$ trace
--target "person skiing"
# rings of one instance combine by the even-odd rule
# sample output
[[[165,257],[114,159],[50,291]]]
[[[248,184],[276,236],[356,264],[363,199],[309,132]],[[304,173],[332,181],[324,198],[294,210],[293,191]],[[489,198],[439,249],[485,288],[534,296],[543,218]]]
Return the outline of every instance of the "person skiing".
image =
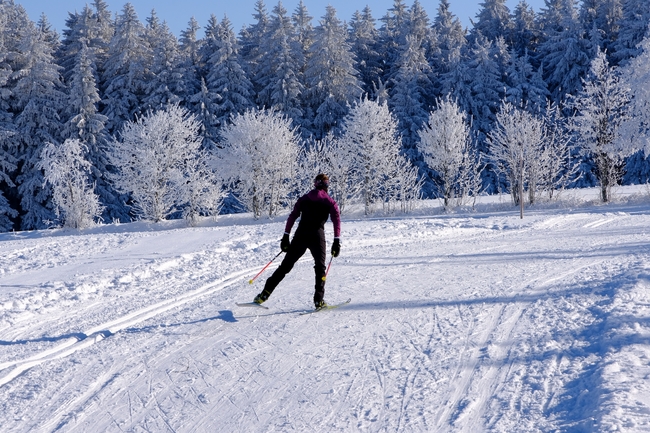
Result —
[[[295,264],[309,248],[315,262],[315,288],[313,300],[316,310],[328,306],[324,300],[326,249],[326,242],[324,230],[325,223],[330,216],[334,230],[334,238],[331,250],[332,257],[337,257],[340,252],[340,213],[336,201],[328,195],[329,177],[321,172],[314,180],[314,188],[308,193],[300,197],[288,217],[280,246],[286,254],[280,265],[267,280],[263,290],[255,298],[253,302],[261,304],[267,300],[277,286],[291,270]],[[292,240],[289,239],[292,228],[299,216],[300,218],[296,231]]]

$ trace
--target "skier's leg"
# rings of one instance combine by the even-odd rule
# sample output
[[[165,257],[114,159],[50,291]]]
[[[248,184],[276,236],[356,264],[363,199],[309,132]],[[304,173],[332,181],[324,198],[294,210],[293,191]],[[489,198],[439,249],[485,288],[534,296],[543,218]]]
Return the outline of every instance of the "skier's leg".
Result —
[[[300,259],[307,249],[307,246],[303,240],[295,236],[286,254],[280,265],[268,279],[267,279],[263,290],[259,296],[264,300],[268,299],[276,287],[291,270],[296,262]]]
[[[315,271],[315,283],[314,302],[316,306],[324,300],[325,285],[324,276],[325,278],[326,264],[325,266],[326,258],[326,244],[324,230],[319,230],[318,236],[312,239],[309,245],[310,251],[314,259],[315,265],[314,267]]]

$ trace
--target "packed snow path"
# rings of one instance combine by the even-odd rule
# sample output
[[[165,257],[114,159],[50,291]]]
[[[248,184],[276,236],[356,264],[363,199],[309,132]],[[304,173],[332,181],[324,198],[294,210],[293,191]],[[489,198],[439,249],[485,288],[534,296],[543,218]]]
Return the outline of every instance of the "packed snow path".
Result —
[[[0,424],[2,432],[165,432],[244,432],[293,431],[426,432],[649,431],[650,422],[650,208],[641,204],[574,209],[529,211],[523,221],[513,212],[344,220],[342,256],[334,260],[327,282],[326,299],[333,303],[352,297],[352,303],[340,309],[302,316],[297,313],[312,307],[313,265],[308,253],[276,290],[264,311],[236,307],[234,303],[251,300],[272,270],[268,270],[252,287],[247,281],[277,252],[284,220],[252,222],[236,216],[222,218],[210,228],[166,228],[142,223],[98,228],[80,233],[52,232],[0,236]]]

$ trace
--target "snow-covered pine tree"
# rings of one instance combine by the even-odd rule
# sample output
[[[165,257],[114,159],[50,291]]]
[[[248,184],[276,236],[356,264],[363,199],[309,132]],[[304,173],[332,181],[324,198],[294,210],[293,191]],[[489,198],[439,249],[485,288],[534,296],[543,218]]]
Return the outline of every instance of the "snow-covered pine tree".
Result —
[[[208,62],[218,49],[218,35],[220,27],[219,21],[215,15],[211,14],[206,25],[204,30],[205,34],[201,41],[198,53],[199,58],[198,61],[198,74],[199,78],[205,78],[209,72]]]
[[[498,38],[502,38],[510,43],[509,38],[511,34],[513,26],[509,9],[506,5],[506,0],[484,0],[480,5],[481,7],[476,16],[476,20],[468,38],[471,44],[479,34],[489,41],[495,42]]]
[[[581,89],[581,80],[588,71],[591,59],[592,46],[590,40],[586,38],[582,27],[579,22],[576,9],[574,5],[574,0],[545,0],[546,7],[541,10],[540,20],[543,31],[543,37],[538,47],[537,61],[545,67],[545,80],[552,98],[554,102],[559,103],[565,99],[565,95],[575,95]]]
[[[90,21],[89,42],[95,52],[98,73],[100,77],[103,75],[104,65],[107,60],[110,42],[115,32],[115,20],[107,4],[104,0],[94,0],[92,3],[95,12],[93,16],[94,20]],[[99,87],[102,88],[102,83],[99,83]]]
[[[571,108],[577,112],[573,118],[572,127],[577,134],[577,141],[583,152],[594,160],[597,176],[600,186],[600,195],[602,202],[609,202],[611,198],[611,188],[617,184],[621,175],[621,164],[624,158],[633,153],[635,149],[631,144],[618,139],[620,127],[627,117],[627,107],[630,101],[630,94],[628,89],[621,83],[615,67],[611,67],[607,61],[605,53],[598,51],[596,58],[591,63],[591,67],[587,78],[583,80],[583,87],[580,93],[569,100]]]
[[[49,187],[44,186],[42,171],[37,166],[43,146],[46,142],[59,143],[62,123],[59,113],[65,112],[63,108],[65,97],[61,80],[60,67],[55,64],[53,54],[56,48],[43,32],[32,24],[20,29],[20,43],[18,47],[19,67],[13,74],[17,78],[13,92],[15,99],[15,109],[18,114],[15,119],[17,145],[14,148],[21,168],[16,180],[22,208],[20,229],[37,229],[46,227],[46,221],[54,219],[49,202],[50,196]]]
[[[81,140],[85,153],[84,158],[90,162],[89,182],[94,188],[104,206],[104,219],[108,221],[116,219],[127,220],[128,211],[119,200],[118,195],[105,176],[109,169],[106,154],[107,139],[105,125],[108,119],[99,112],[100,98],[96,83],[97,79],[94,52],[88,45],[86,39],[82,37],[79,41],[81,49],[77,54],[68,84],[67,102],[65,111],[66,119],[62,135],[63,139]]]
[[[262,85],[258,83],[260,77],[261,59],[264,54],[261,44],[268,33],[269,19],[265,4],[263,0],[256,0],[254,18],[256,22],[241,30],[238,42],[241,48],[239,52],[242,59],[242,64],[247,75],[253,86],[252,91],[253,101],[255,96],[260,93]]]
[[[50,184],[52,188],[52,200],[56,215],[62,222],[63,227],[78,229],[88,228],[96,224],[103,211],[98,195],[93,192],[92,184],[89,180],[91,164],[85,157],[87,151],[79,139],[67,139],[61,144],[57,145],[47,142],[41,152],[37,168],[44,171],[44,181]]]
[[[437,51],[437,39],[433,31],[430,20],[427,13],[418,0],[414,0],[413,4],[408,11],[407,35],[414,37],[419,40],[422,47],[425,53],[425,57],[428,59],[432,58],[433,53]],[[434,102],[432,98],[430,102]]]
[[[239,54],[239,47],[238,42],[229,19],[225,16],[218,26],[214,42],[216,50],[207,62],[209,72],[206,78],[206,84],[211,98],[208,110],[213,117],[208,128],[221,128],[227,123],[232,115],[242,113],[253,106],[252,85],[242,65],[242,60]],[[210,139],[216,142],[217,136],[211,136]]]
[[[166,22],[160,23],[152,19],[146,29],[147,41],[152,54],[151,77],[145,85],[142,111],[162,109],[168,105],[178,104],[184,99],[185,93],[182,59],[179,49],[177,40],[170,30]],[[155,16],[152,10],[152,18]]]
[[[509,59],[509,53],[503,38],[498,38],[493,42],[486,39],[479,32],[465,59],[466,65],[466,77],[469,94],[459,95],[458,102],[463,109],[467,111],[473,122],[473,127],[478,133],[478,149],[486,154],[485,138],[488,132],[492,129],[500,104],[504,97],[507,86],[505,80],[506,72]]]
[[[601,50],[611,57],[614,52],[614,42],[618,39],[619,27],[623,14],[622,9],[621,0],[583,0],[580,9],[580,18],[585,32],[590,32],[593,28],[598,29],[601,37],[600,46]]]
[[[252,212],[255,218],[260,218],[264,213],[271,217],[277,214],[282,207],[288,204],[290,194],[294,191],[299,147],[295,129],[291,125],[291,120],[277,112],[264,109],[251,109],[233,117],[232,121],[221,130],[223,147],[217,155],[220,167],[226,179],[230,180],[231,185],[245,209]]]
[[[373,90],[378,86],[381,74],[382,59],[379,53],[379,33],[376,27],[376,21],[373,17],[369,6],[366,6],[362,12],[356,11],[350,23],[350,39],[352,43],[352,50],[357,61],[357,68],[361,82],[362,89],[366,95],[375,96]]]
[[[17,151],[13,148],[18,144],[15,139],[16,133],[13,122],[13,117],[10,104],[12,96],[12,90],[10,86],[10,79],[13,69],[11,41],[9,35],[13,24],[10,20],[14,13],[14,5],[0,2],[0,231],[9,231],[14,227],[12,219],[18,216],[18,212],[11,205],[8,200],[15,185],[11,177],[17,168]]]
[[[420,184],[417,177],[417,170],[401,153],[401,145],[397,120],[392,116],[386,103],[381,104],[364,98],[353,107],[343,121],[343,131],[339,139],[344,153],[353,156],[354,177],[350,181],[359,184],[359,191],[366,215],[374,213],[376,203],[381,203],[385,211],[391,212],[398,201],[404,201],[402,208],[405,210],[409,207],[406,204],[419,196]]]
[[[216,147],[216,140],[218,136],[218,128],[215,119],[210,110],[212,109],[212,102],[215,98],[215,96],[210,94],[204,79],[202,77],[201,79],[199,91],[195,94],[189,97],[189,105],[192,107],[191,112],[195,115],[201,126],[199,132],[204,148],[209,149]]]
[[[408,32],[409,15],[407,7],[403,0],[393,0],[393,5],[388,11],[380,20],[383,24],[380,28],[379,38],[380,44],[380,55],[383,59],[382,76],[382,81],[389,86],[393,79],[395,74],[401,51],[406,45],[406,36]]]
[[[622,67],[621,78],[621,84],[630,92],[631,98],[628,110],[628,117],[621,126],[619,139],[621,148],[632,146],[639,152],[628,163],[627,169],[632,181],[637,182],[647,181],[650,176],[647,159],[650,154],[650,86],[647,85],[650,81],[650,36],[647,36],[639,46],[641,52],[637,57],[631,58],[627,64]]]
[[[471,195],[477,195],[479,191],[472,188],[477,180],[473,176],[475,172],[478,159],[472,149],[469,123],[466,113],[462,111],[455,101],[446,98],[438,100],[436,110],[430,113],[428,120],[418,132],[419,137],[418,148],[423,156],[425,164],[434,172],[434,182],[438,188],[440,197],[442,197],[445,208],[450,209],[460,205]]]
[[[351,45],[347,39],[347,31],[345,25],[336,16],[336,10],[329,5],[315,30],[315,40],[311,47],[306,73],[307,88],[306,93],[306,104],[310,106],[314,117],[312,121],[312,131],[316,138],[322,138],[337,127],[341,119],[347,114],[349,104],[358,99],[361,93],[361,89]]]
[[[145,93],[146,84],[151,77],[148,68],[151,55],[144,36],[144,27],[138,18],[135,10],[131,4],[127,3],[124,7],[121,14],[117,16],[115,32],[110,42],[102,78],[103,86],[101,95],[103,107],[102,113],[108,118],[106,126],[109,133],[113,134],[120,130],[124,122],[133,120],[135,115],[141,112],[142,103]]]
[[[619,31],[618,37],[613,44],[612,64],[617,65],[625,65],[630,59],[639,55],[641,51],[640,43],[648,33],[648,28],[650,24],[650,2],[643,0],[622,0],[622,16],[620,22],[618,23]]]
[[[527,53],[536,53],[537,47],[541,31],[536,19],[536,14],[532,8],[525,0],[521,0],[517,5],[513,11],[511,36],[510,39],[512,47],[519,56],[523,56]]]
[[[61,42],[56,56],[58,64],[62,67],[62,74],[64,82],[68,83],[76,62],[76,58],[81,48],[80,38],[84,38],[86,47],[88,47],[88,31],[89,33],[88,23],[92,18],[93,13],[89,6],[85,6],[83,10],[79,13],[74,13],[68,12],[68,17],[66,20],[66,29],[62,30],[63,38]]]
[[[180,60],[180,68],[182,75],[182,94],[183,104],[188,107],[192,112],[197,113],[196,107],[189,100],[200,91],[201,85],[201,62],[200,51],[204,40],[197,38],[197,33],[200,27],[194,16],[190,20],[186,29],[181,31],[179,40]]]
[[[406,46],[403,50],[394,79],[394,84],[390,93],[389,106],[399,122],[399,130],[407,155],[414,160],[417,152],[415,151],[419,129],[426,120],[429,110],[427,95],[433,93],[432,84],[430,77],[432,72],[420,40],[414,36],[408,35],[406,39]]]
[[[197,159],[207,157],[205,151],[201,150],[201,139],[199,135],[200,124],[189,111],[176,105],[172,105],[163,110],[148,113],[134,121],[127,121],[120,133],[120,139],[113,142],[108,154],[111,164],[117,168],[117,172],[110,175],[117,190],[130,195],[137,218],[158,222],[167,218],[187,205],[188,198],[199,191],[211,192],[187,181],[196,178],[195,170],[201,169],[205,164],[197,164]]]
[[[280,111],[292,120],[297,125],[302,123],[303,113],[301,106],[302,95],[304,88],[299,77],[300,73],[298,60],[295,56],[298,51],[294,29],[286,10],[280,2],[273,10],[268,29],[268,33],[261,44],[263,54],[260,60],[260,71],[259,84],[261,89],[257,97],[258,105]]]
[[[295,33],[295,39],[296,43],[295,47],[296,51],[294,55],[298,64],[298,69],[304,85],[304,75],[309,55],[310,48],[313,42],[314,35],[314,31],[312,23],[313,18],[309,13],[303,1],[304,0],[300,0],[291,17]]]
[[[444,94],[448,94],[452,86],[450,80],[452,80],[451,73],[456,70],[461,58],[461,53],[467,42],[464,30],[458,18],[450,12],[449,0],[441,0],[438,9],[433,25],[433,30],[437,40],[437,50],[432,54],[431,63],[434,75],[437,79],[434,81],[435,91],[435,96],[440,97]]]
[[[517,107],[522,107],[534,114],[541,114],[545,109],[549,95],[546,84],[543,80],[541,66],[536,72],[530,62],[530,58],[526,52],[520,57],[514,48],[511,51],[510,59],[506,73],[506,100]]]
[[[66,105],[66,122],[62,134],[63,138],[79,139],[88,146],[92,153],[98,153],[107,120],[106,116],[98,113],[99,93],[97,87],[96,67],[92,49],[88,47],[88,40],[82,36],[79,41],[80,48],[75,57],[73,67],[69,72],[68,83],[68,101]]]

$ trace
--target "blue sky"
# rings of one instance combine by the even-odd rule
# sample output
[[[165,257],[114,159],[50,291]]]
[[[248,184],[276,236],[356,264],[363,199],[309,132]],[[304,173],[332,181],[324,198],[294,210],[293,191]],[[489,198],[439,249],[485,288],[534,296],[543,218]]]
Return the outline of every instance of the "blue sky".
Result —
[[[159,18],[166,21],[176,36],[184,29],[192,16],[204,27],[211,13],[220,20],[227,14],[237,32],[244,26],[254,22],[253,16],[255,0],[131,0],[130,2],[135,8],[141,21],[144,22],[154,8]],[[51,23],[59,33],[64,28],[68,12],[81,11],[86,4],[90,4],[94,0],[15,0],[15,3],[23,5],[32,20],[37,21],[43,12]],[[379,20],[392,6],[394,0],[303,0],[310,14],[317,19],[324,15],[326,6],[330,3],[337,11],[337,15],[340,19],[349,21],[354,11],[363,9],[369,3],[374,17]],[[452,12],[460,19],[464,26],[470,26],[470,19],[474,19],[483,0],[449,0]],[[439,0],[419,0],[431,19],[437,14]],[[111,12],[120,12],[127,0],[106,0]],[[281,2],[291,14],[295,9],[299,0],[286,0]],[[527,0],[528,4],[537,12],[544,6],[544,0]],[[278,0],[265,0],[267,11],[270,13]],[[507,0],[508,7],[512,9],[518,4],[519,0]],[[404,2],[410,6],[413,1],[407,0]]]

